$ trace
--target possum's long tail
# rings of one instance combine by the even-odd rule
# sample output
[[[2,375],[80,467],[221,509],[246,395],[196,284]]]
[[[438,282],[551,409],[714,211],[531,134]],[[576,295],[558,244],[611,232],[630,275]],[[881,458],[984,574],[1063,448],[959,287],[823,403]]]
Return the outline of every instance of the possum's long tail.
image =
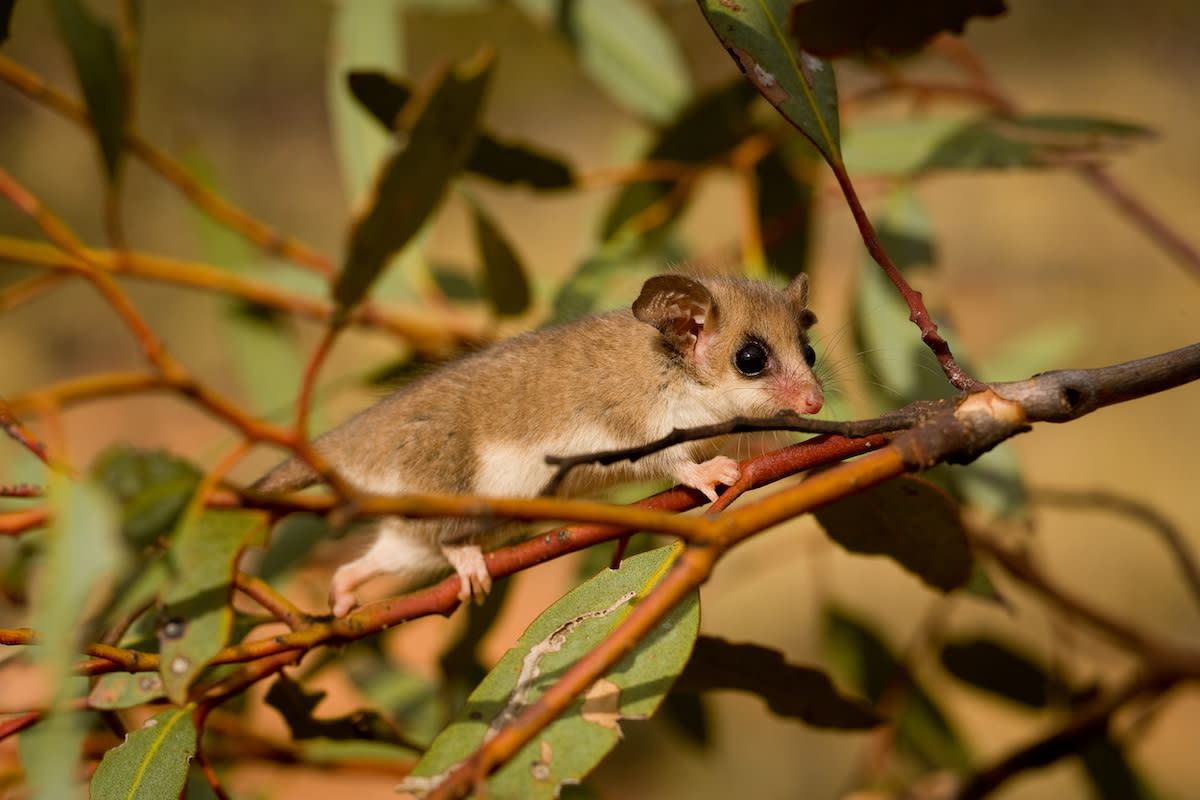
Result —
[[[254,491],[267,492],[282,492],[297,491],[313,484],[318,480],[318,475],[306,464],[295,458],[291,458],[278,465],[254,483],[251,487]]]

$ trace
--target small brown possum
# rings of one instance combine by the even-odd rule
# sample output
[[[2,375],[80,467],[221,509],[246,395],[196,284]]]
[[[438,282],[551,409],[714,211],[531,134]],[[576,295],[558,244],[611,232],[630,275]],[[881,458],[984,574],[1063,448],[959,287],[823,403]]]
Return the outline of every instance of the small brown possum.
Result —
[[[314,448],[352,485],[371,494],[441,493],[534,497],[555,472],[544,456],[577,454],[642,445],[679,428],[717,423],[738,416],[771,416],[786,410],[812,415],[823,406],[822,386],[812,370],[815,354],[806,334],[816,317],[807,307],[807,278],[801,274],[783,291],[759,282],[667,274],[647,279],[632,308],[589,317],[558,327],[525,334],[455,362],[395,392],[314,441]],[[364,555],[336,570],[330,591],[334,615],[343,616],[356,604],[354,589],[372,577],[391,572],[415,582],[451,565],[461,579],[460,599],[483,598],[492,583],[481,553],[511,535],[513,527],[471,519],[427,520],[381,519],[375,542]],[[720,444],[704,441],[677,445],[630,463],[576,467],[560,487],[559,495],[577,495],[630,479],[674,479],[715,499],[717,485],[729,485],[739,477],[735,460],[714,454]],[[290,458],[253,485],[263,492],[293,491],[315,483],[317,477],[305,463]]]

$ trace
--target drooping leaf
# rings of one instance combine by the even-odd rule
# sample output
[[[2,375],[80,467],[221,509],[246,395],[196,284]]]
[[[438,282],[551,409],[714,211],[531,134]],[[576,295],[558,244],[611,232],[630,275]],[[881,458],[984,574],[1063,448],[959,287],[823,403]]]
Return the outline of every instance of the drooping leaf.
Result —
[[[700,0],[700,6],[714,32],[747,78],[761,94],[810,140],[830,163],[841,162],[836,82],[831,63],[816,56],[799,50],[785,31],[792,0],[754,0],[750,2],[729,2],[725,0]]]
[[[712,741],[713,722],[701,694],[681,691],[677,681],[675,689],[668,693],[659,712],[659,718],[671,723],[672,728],[682,735],[685,739],[699,747],[707,747]]]
[[[478,747],[490,729],[498,729],[535,701],[560,674],[614,629],[669,570],[681,548],[674,545],[625,560],[619,570],[605,570],[561,599],[531,624],[515,647],[507,653],[471,695],[460,717],[438,737],[405,783],[409,788],[427,784]],[[584,697],[490,778],[489,787],[495,797],[552,798],[565,781],[579,781],[614,747],[621,736],[619,720],[644,718],[653,713],[688,659],[698,626],[698,603],[695,595],[678,607],[614,669],[590,688]]]
[[[376,119],[385,130],[393,132],[401,129],[401,113],[413,95],[411,87],[405,82],[392,78],[384,73],[374,71],[354,70],[347,75],[347,87],[356,101]]]
[[[161,712],[146,722],[142,728],[129,734],[121,745],[107,751],[91,781],[91,796],[95,798],[121,798],[125,800],[156,800],[178,797],[186,784],[190,763],[197,750],[197,732],[193,720],[194,706],[190,705]]]
[[[690,74],[677,37],[645,4],[634,0],[605,0],[601,2],[563,2],[559,0],[514,0],[516,5],[541,24],[556,24],[575,48],[581,65],[588,75],[616,100],[648,119],[661,123],[673,118],[690,99],[692,90]]]
[[[476,245],[480,255],[482,267],[481,283],[484,287],[495,313],[501,316],[521,315],[528,307],[530,300],[530,289],[520,257],[489,213],[473,199],[469,204],[471,209]]]
[[[886,701],[884,710],[894,720],[896,745],[905,754],[933,768],[966,771],[971,768],[972,758],[966,744],[934,699],[896,656],[888,643],[870,626],[846,612],[830,608],[826,614],[824,638],[831,660],[844,679],[877,705]]]
[[[160,599],[162,610],[159,634],[161,661],[160,672],[167,695],[174,703],[182,703],[193,680],[207,665],[209,661],[227,642],[233,625],[234,615],[229,600],[236,562],[245,547],[260,543],[265,531],[264,517],[256,512],[238,511],[193,510],[182,522],[172,541],[168,553],[174,580],[164,589]]]
[[[975,638],[944,643],[940,655],[942,663],[949,672],[961,681],[998,696],[1032,708],[1043,708],[1055,701],[1064,703],[1076,694],[1076,690],[1062,682],[1056,674],[1050,672],[1033,658],[1010,645],[987,638]]]
[[[905,55],[923,47],[936,35],[943,32],[963,33],[968,20],[974,17],[994,17],[1006,12],[1004,0],[922,0],[918,2],[897,3],[893,0],[808,0],[793,6],[788,29],[801,49],[825,57],[852,55],[872,57]]]
[[[735,644],[719,638],[703,636],[698,638],[692,655],[676,687],[677,691],[741,690],[760,696],[772,712],[782,717],[797,719],[813,726],[846,730],[869,729],[883,721],[870,705],[861,700],[846,696],[839,692],[825,673],[817,669],[787,663],[780,652],[756,644]]]
[[[114,446],[105,451],[92,467],[92,476],[111,491],[121,504],[123,511],[122,533],[131,544],[138,547],[149,545],[174,527],[199,483],[202,476],[200,470],[189,462],[164,451],[151,451],[119,446]]]
[[[326,692],[322,690],[308,690],[281,672],[272,684],[265,697],[267,703],[278,711],[285,718],[294,740],[304,740],[318,738],[379,741],[397,744],[403,743],[394,728],[377,712],[369,710],[359,710],[339,717],[322,719],[314,716],[315,707],[325,698]]]
[[[344,267],[335,284],[333,294],[338,305],[345,311],[361,301],[393,255],[415,235],[440,202],[451,180],[459,171],[472,149],[494,59],[491,51],[486,49],[442,77],[412,128],[405,147],[386,163],[376,185],[372,202],[354,226]]]
[[[654,143],[643,158],[648,161],[663,161],[700,165],[711,161],[728,152],[746,137],[752,129],[747,109],[757,95],[740,80],[701,95],[659,133]],[[646,234],[660,229],[676,218],[690,197],[690,185],[668,180],[633,182],[624,187],[605,216],[600,233],[602,240],[613,239],[628,223],[637,233]],[[656,212],[648,218],[646,212],[653,207]]]
[[[1110,737],[1098,737],[1081,749],[1080,756],[1095,800],[1161,800],[1162,796],[1138,771],[1130,761],[1124,748]]]
[[[396,71],[405,63],[403,27],[405,23],[404,0],[356,0],[348,3],[335,3],[331,8],[329,54],[325,91],[338,166],[351,208],[357,207],[368,193],[373,179],[393,145],[392,137],[362,115],[353,98],[347,93],[344,78],[352,72],[365,70]]]
[[[525,143],[501,140],[493,134],[483,133],[478,137],[465,167],[467,171],[506,185],[525,184],[537,190],[556,190],[569,188],[575,184],[574,171],[563,155],[551,153],[540,147]]]
[[[526,184],[535,189],[546,190],[563,189],[574,185],[575,178],[572,169],[563,157],[526,143],[502,141],[494,135],[481,128],[465,166],[465,170],[505,185]],[[406,121],[402,112],[412,96],[412,89],[407,83],[382,73],[361,71],[351,73],[348,80],[350,90],[357,101],[389,132],[402,132]]]
[[[970,578],[973,562],[959,509],[952,499],[927,481],[906,475],[820,508],[814,514],[831,539],[853,553],[888,556],[933,588],[946,592],[961,587]]]
[[[98,20],[80,0],[52,0],[52,9],[70,55],[96,137],[105,167],[108,181],[112,183],[119,175],[122,161],[124,129],[128,112],[127,91],[116,34],[111,28]]]
[[[1106,153],[1153,135],[1151,130],[1142,126],[1114,120],[1077,116],[1025,115],[1011,118],[992,117],[968,123],[945,137],[921,165],[921,169],[992,169],[1053,166],[1096,160]]]
[[[51,800],[73,796],[74,773],[87,723],[77,712],[61,708],[65,703],[87,693],[86,682],[74,675],[73,669],[81,643],[81,626],[85,612],[103,609],[103,596],[129,561],[119,534],[120,516],[116,502],[104,488],[92,482],[71,482],[59,475],[51,476],[49,497],[54,509],[32,605],[33,626],[39,633],[42,643],[35,653],[47,684],[51,710],[46,719],[19,737],[27,785],[36,800]]]
[[[12,14],[15,9],[15,4],[16,0],[0,0],[0,44],[3,44],[10,36],[10,30]]]
[[[468,302],[475,302],[483,299],[483,293],[466,268],[458,268],[447,265],[433,264],[429,271],[439,290],[449,299]]]
[[[770,270],[790,280],[804,271],[808,262],[813,206],[812,159],[807,160],[798,165],[805,171],[798,174],[778,150],[774,150],[756,163],[755,170],[757,197],[757,207],[767,265]]]

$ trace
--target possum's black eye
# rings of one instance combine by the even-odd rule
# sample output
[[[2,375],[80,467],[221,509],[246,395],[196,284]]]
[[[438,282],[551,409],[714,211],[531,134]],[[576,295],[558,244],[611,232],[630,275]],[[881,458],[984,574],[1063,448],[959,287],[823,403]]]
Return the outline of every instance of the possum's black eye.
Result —
[[[816,353],[813,347],[807,343],[802,343],[802,354],[807,365],[811,368],[815,363],[816,357]]]
[[[767,367],[769,360],[769,356],[765,346],[756,341],[750,341],[739,348],[734,357],[734,364],[738,371],[745,376],[752,377],[760,375]]]

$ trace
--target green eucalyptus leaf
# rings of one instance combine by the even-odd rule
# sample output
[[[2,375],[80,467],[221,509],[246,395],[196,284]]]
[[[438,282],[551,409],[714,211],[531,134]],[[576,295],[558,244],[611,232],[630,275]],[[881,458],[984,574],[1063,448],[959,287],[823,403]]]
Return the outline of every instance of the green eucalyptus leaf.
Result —
[[[744,2],[729,2],[725,0],[700,0],[700,6],[714,32],[747,78],[762,95],[808,138],[831,164],[841,163],[836,81],[831,63],[814,55],[799,51],[786,31],[792,0],[748,0]]]
[[[755,168],[757,209],[767,264],[770,270],[790,280],[805,271],[808,262],[812,223],[814,189],[812,167],[816,162],[807,158],[796,165],[790,164],[777,148],[756,163]]]
[[[926,0],[916,3],[898,3],[893,0],[808,0],[794,4],[788,29],[802,49],[826,57],[853,55],[875,58],[904,55],[920,50],[934,37],[943,32],[963,33],[967,22],[973,17],[994,17],[1006,12],[1004,0]]]
[[[326,692],[321,690],[308,690],[281,672],[266,693],[265,701],[283,716],[291,732],[293,739],[298,741],[319,738],[350,740],[380,741],[395,744],[403,744],[397,732],[377,711],[360,710],[335,718],[316,718],[313,713],[316,707],[326,697]]]
[[[174,580],[164,588],[160,599],[162,610],[159,631],[161,665],[160,672],[168,696],[174,703],[182,703],[192,682],[226,643],[233,628],[234,616],[229,600],[238,557],[247,546],[261,545],[266,525],[261,514],[254,512],[193,509],[181,524],[168,551]]]
[[[993,169],[1055,166],[1096,159],[1108,152],[1154,134],[1144,126],[1113,120],[1078,116],[1024,115],[1015,117],[991,117],[968,123],[946,136],[921,165],[921,169]]]
[[[840,694],[826,674],[815,668],[788,664],[779,651],[753,644],[735,644],[719,638],[702,636],[697,641],[691,658],[676,687],[677,691],[739,690],[760,696],[772,712],[782,717],[796,719],[816,727],[850,730],[870,729],[883,721],[867,702]]]
[[[334,298],[341,309],[348,310],[362,300],[393,256],[415,236],[441,201],[449,184],[464,164],[472,149],[494,61],[491,50],[484,50],[442,77],[412,128],[405,146],[386,163],[376,185],[374,195],[367,209],[354,225],[344,267],[334,286]]]
[[[119,536],[120,512],[110,493],[96,483],[69,481],[58,474],[51,476],[49,498],[53,511],[52,522],[44,540],[44,552],[32,602],[32,621],[42,643],[35,653],[49,689],[51,711],[43,721],[20,737],[21,754],[26,773],[26,785],[36,800],[54,800],[73,796],[74,775],[87,724],[78,712],[61,708],[69,701],[87,693],[86,681],[74,674],[73,668],[78,658],[85,612],[102,609],[104,596],[130,561]]]
[[[178,797],[185,786],[191,761],[197,750],[198,733],[193,721],[194,706],[190,705],[161,712],[146,722],[142,728],[127,735],[124,742],[106,753],[92,779],[90,796],[107,800],[159,800]]]
[[[102,454],[92,468],[93,477],[113,493],[122,505],[124,517],[122,531],[127,541],[138,547],[146,546],[173,529],[192,496],[202,477],[201,471],[189,462],[165,451],[150,451],[114,445]]]
[[[394,145],[392,137],[363,116],[344,86],[345,75],[364,70],[398,70],[405,61],[403,32],[405,0],[354,0],[354,2],[334,3],[331,8],[330,61],[326,75],[326,100],[338,163],[347,197],[352,208],[357,206],[368,193],[373,177]]]
[[[526,184],[535,189],[544,190],[565,189],[574,185],[575,179],[572,169],[564,158],[529,144],[503,141],[481,128],[464,170],[505,185]],[[389,132],[403,132],[406,122],[402,113],[412,96],[412,89],[408,83],[379,72],[360,71],[351,73],[348,79],[348,86],[355,99]]]
[[[891,647],[881,635],[865,622],[842,610],[828,609],[825,622],[825,644],[835,667],[847,681],[877,705],[886,697],[890,698],[889,709],[893,715],[896,745],[901,752],[931,768],[969,771],[973,760],[967,745],[933,697],[895,655]]]
[[[830,537],[850,552],[869,555],[886,555],[935,589],[946,592],[963,586],[971,577],[973,560],[958,506],[951,498],[929,482],[909,476],[902,476],[817,509],[815,516]]]
[[[1080,757],[1095,800],[1160,800],[1163,796],[1144,778],[1130,761],[1123,746],[1109,737],[1098,737],[1081,748]]]
[[[493,730],[499,729],[539,697],[565,671],[621,623],[637,603],[661,581],[682,549],[674,544],[624,561],[619,570],[605,570],[558,601],[529,626],[515,647],[507,653],[471,695],[461,716],[436,739],[403,786],[409,789],[436,784],[438,777],[476,749]],[[604,758],[621,737],[620,719],[642,719],[653,713],[688,660],[697,631],[699,615],[698,597],[694,594],[666,617],[653,634],[637,644],[631,653],[531,743],[491,777],[488,788],[495,797],[554,798],[564,782],[578,782]]]
[[[68,50],[80,85],[110,183],[119,177],[124,147],[123,140],[128,109],[127,88],[117,37],[111,27],[99,21],[80,0],[52,0],[51,7]]]
[[[616,100],[651,121],[664,122],[673,117],[689,101],[692,90],[690,74],[677,37],[645,4],[636,0],[605,0],[601,2],[563,2],[559,0],[514,0],[514,4],[540,23],[557,25],[574,47],[582,67],[589,76]]]
[[[747,109],[757,95],[742,81],[738,80],[701,95],[660,131],[654,143],[642,159],[648,161],[664,161],[700,165],[718,158],[739,144],[753,130]],[[644,235],[661,229],[676,218],[691,195],[687,185],[668,180],[631,182],[620,191],[602,223],[600,235],[603,240],[613,239],[628,226],[635,233]],[[643,214],[655,206],[661,207],[648,222]]]
[[[501,316],[521,315],[528,308],[530,301],[530,288],[521,259],[511,243],[488,212],[477,202],[472,199],[469,204],[471,209],[476,245],[480,255],[483,270],[480,283],[484,286],[495,313]]]
[[[465,168],[469,172],[505,185],[515,185],[524,184],[536,190],[557,190],[569,188],[575,185],[574,171],[563,155],[552,153],[532,144],[502,140],[494,135],[485,132],[478,137]]]
[[[1044,708],[1056,700],[1064,702],[1075,694],[1075,690],[1065,684],[1035,659],[1012,645],[987,638],[975,638],[943,643],[940,655],[942,663],[949,672],[961,681],[1003,698],[1031,708]]]

